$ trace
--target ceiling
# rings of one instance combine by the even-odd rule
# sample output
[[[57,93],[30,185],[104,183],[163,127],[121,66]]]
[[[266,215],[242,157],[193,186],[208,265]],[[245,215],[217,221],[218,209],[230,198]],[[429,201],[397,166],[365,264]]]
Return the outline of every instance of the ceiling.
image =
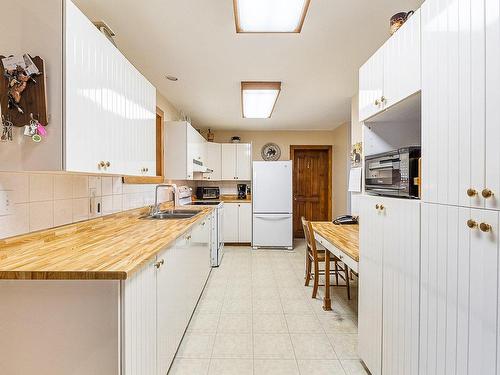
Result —
[[[116,42],[120,49],[135,66],[150,80],[165,97],[192,119],[193,125],[220,129],[243,130],[309,130],[332,129],[350,119],[350,98],[357,92],[357,72],[359,67],[387,39],[390,16],[397,12],[418,8],[423,0],[378,0],[374,1],[312,0],[301,34],[236,34],[235,29],[232,0],[145,0],[73,0],[91,20],[105,20],[117,35]],[[271,119],[242,119],[240,81],[282,81],[282,90]],[[166,73],[180,78],[176,83],[165,78]]]

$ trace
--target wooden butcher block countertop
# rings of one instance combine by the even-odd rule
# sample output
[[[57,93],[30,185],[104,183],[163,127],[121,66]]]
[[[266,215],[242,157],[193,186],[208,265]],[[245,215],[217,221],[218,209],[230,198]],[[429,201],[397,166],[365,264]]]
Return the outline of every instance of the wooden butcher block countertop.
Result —
[[[338,249],[350,257],[357,262],[359,262],[359,225],[336,225],[331,222],[312,222],[313,230],[326,240],[332,244]]]
[[[0,279],[41,279],[76,280],[95,279],[118,280],[126,279],[161,251],[190,229],[193,225],[212,211],[211,207],[195,208],[202,211],[191,219],[157,220],[144,218],[148,209],[138,209],[87,221],[6,239],[0,241]]]
[[[220,200],[226,203],[249,203],[253,200],[251,200],[251,195],[247,195],[247,198],[245,199],[239,199],[237,195],[221,195]]]

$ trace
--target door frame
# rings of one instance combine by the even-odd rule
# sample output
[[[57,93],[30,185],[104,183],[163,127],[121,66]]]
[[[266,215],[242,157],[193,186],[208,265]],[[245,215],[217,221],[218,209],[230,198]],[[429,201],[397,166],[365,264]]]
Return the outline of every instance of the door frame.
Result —
[[[333,149],[331,145],[290,145],[290,160],[292,161],[292,165],[294,164],[294,160],[295,152],[299,150],[324,150],[328,151],[328,220],[331,221],[332,219],[332,194],[333,196],[332,187],[332,183],[333,173],[332,169],[333,163]],[[293,171],[293,176],[295,176],[295,167]],[[293,195],[295,194],[294,188]]]

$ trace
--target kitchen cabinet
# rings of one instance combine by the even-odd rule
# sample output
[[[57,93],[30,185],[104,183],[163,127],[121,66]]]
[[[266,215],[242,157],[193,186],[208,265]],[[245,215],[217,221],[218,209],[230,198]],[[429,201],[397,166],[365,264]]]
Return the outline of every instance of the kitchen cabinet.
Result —
[[[420,30],[420,10],[418,10],[407,21],[359,70],[359,121],[364,121],[405,99],[421,89],[421,72],[420,55],[421,51]]]
[[[233,243],[246,243],[251,242],[252,234],[252,207],[251,203],[224,203],[224,215],[223,234],[224,242]]]
[[[70,0],[65,3],[65,21],[64,25],[65,47],[64,63],[65,67],[64,126],[64,141],[65,169],[69,171],[96,173],[100,172],[127,175],[156,175],[156,149],[155,145],[156,133],[155,117],[156,111],[156,90],[119,51]]]
[[[208,142],[206,144],[207,155],[206,164],[213,172],[211,173],[204,174],[203,179],[209,180],[213,180],[217,181],[221,180],[222,176],[221,172],[222,168],[222,146],[220,143]]]
[[[359,310],[358,325],[359,335],[359,353],[361,358],[373,374],[418,374],[419,291],[420,237],[420,202],[410,200],[364,196],[360,200],[360,215]]]
[[[461,1],[457,9],[456,2],[429,0],[422,5],[422,156],[422,197],[425,202],[479,208],[500,209],[500,153],[498,145],[500,138],[498,125],[500,118],[499,106],[500,30],[499,2],[491,0]]]
[[[222,144],[222,148],[221,152],[222,156],[222,180],[236,180],[251,181],[251,171],[252,153],[251,144],[238,144],[232,143],[230,144]]]
[[[500,334],[498,317],[499,299],[499,215],[498,211],[436,204],[422,203],[421,297],[420,336],[420,373],[434,375],[449,373],[458,374],[498,374],[500,370],[499,357],[500,353],[498,338]]]

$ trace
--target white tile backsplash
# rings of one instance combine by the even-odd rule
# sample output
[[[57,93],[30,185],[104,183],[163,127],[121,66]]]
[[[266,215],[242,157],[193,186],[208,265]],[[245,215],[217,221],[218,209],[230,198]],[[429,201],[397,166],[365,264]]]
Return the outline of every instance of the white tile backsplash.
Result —
[[[122,177],[117,177],[62,173],[0,172],[0,191],[8,190],[14,205],[9,215],[0,216],[0,238],[5,238],[39,230],[85,220],[103,215],[107,215],[130,209],[139,208],[154,203],[155,185],[123,184]],[[160,202],[172,199],[168,189],[161,189],[159,196]],[[102,212],[96,212],[98,203]]]
[[[31,174],[29,177],[29,202],[36,202],[54,200],[54,190],[53,192],[54,184],[54,175],[50,174]]]
[[[53,201],[46,201],[42,202],[33,202],[29,203],[29,231],[35,231],[49,228],[54,227],[54,212]]]

